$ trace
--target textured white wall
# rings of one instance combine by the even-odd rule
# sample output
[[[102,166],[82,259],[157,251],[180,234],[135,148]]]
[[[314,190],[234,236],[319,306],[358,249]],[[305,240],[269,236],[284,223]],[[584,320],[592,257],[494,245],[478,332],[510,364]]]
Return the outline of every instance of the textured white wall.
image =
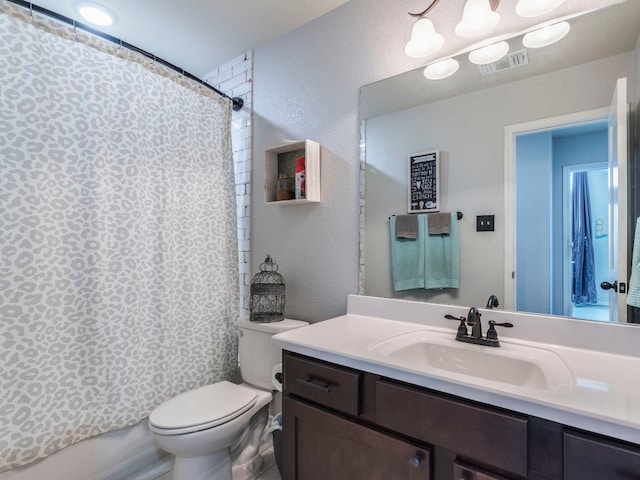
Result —
[[[257,47],[254,51],[254,144],[252,182],[252,239],[251,254],[253,275],[267,253],[275,258],[287,283],[285,313],[287,317],[316,321],[343,314],[346,310],[346,294],[358,292],[359,248],[359,199],[360,163],[358,100],[359,87],[419,67],[422,62],[404,56],[404,45],[409,37],[413,21],[407,12],[423,9],[425,4],[416,0],[352,0],[339,8],[285,36]],[[322,200],[320,204],[287,206],[265,205],[262,188],[264,181],[264,150],[282,145],[288,140],[299,141],[308,138],[321,143],[321,180]]]
[[[286,281],[286,317],[317,321],[343,314],[346,310],[347,293],[358,293],[359,229],[359,140],[358,93],[360,86],[418,66],[417,62],[405,56],[403,50],[412,25],[406,0],[353,0],[300,29],[254,50],[254,152],[252,207],[252,262],[254,275],[267,253],[275,258]],[[265,205],[262,188],[264,181],[264,150],[283,144],[287,140],[303,140],[308,138],[321,143],[321,203],[308,205]]]

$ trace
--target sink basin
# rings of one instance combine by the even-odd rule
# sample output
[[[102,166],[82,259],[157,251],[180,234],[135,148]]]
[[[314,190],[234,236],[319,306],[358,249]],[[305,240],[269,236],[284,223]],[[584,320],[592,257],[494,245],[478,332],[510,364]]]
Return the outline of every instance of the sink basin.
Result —
[[[465,380],[487,381],[527,388],[547,390],[574,385],[575,379],[564,361],[554,352],[544,348],[501,342],[502,346],[497,348],[474,345],[455,341],[454,334],[419,330],[376,342],[367,349],[372,353],[384,356],[385,360],[415,370],[438,371],[441,375],[446,372],[448,377],[461,377]]]

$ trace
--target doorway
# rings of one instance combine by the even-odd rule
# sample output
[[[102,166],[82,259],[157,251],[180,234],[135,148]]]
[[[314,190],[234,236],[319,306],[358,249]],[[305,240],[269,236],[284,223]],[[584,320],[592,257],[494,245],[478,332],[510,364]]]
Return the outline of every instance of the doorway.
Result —
[[[558,126],[543,131],[523,132],[516,136],[516,269],[518,276],[515,301],[517,310],[537,313],[570,316],[593,319],[608,318],[608,296],[597,292],[596,280],[604,281],[608,273],[608,248],[606,235],[608,231],[608,181],[607,172],[608,138],[606,118]],[[592,184],[591,203],[597,218],[589,218],[589,244],[588,269],[576,268],[572,256],[582,243],[574,242],[571,233],[574,216],[571,208],[572,180],[579,172],[585,172]],[[589,289],[589,296],[572,297],[572,287],[582,284],[583,277]],[[596,223],[599,228],[597,242],[599,256],[594,260],[594,252]]]
[[[566,274],[563,268],[552,268],[552,265],[562,265],[562,253],[566,246],[562,236],[562,217],[567,215],[562,207],[554,206],[552,199],[562,197],[562,174],[551,168],[554,144],[549,138],[545,147],[538,150],[535,162],[516,165],[516,139],[531,139],[528,134],[538,133],[550,136],[554,130],[574,127],[597,128],[606,121],[606,154],[594,161],[608,160],[608,255],[609,279],[597,286],[608,291],[610,304],[608,322],[626,323],[627,249],[627,171],[628,143],[627,83],[624,77],[616,82],[610,107],[543,119],[505,127],[505,308],[536,313],[566,315],[564,290],[559,294],[558,283],[562,284]],[[523,198],[528,189],[534,200],[527,203],[529,210],[519,211],[517,198]],[[527,278],[527,269],[517,263],[517,257],[529,262],[528,266],[538,277]],[[516,241],[517,236],[528,241],[534,248],[522,256],[525,245]],[[521,229],[531,225],[530,236],[524,235]],[[592,163],[591,160],[577,159],[575,163]],[[525,289],[525,297],[517,295],[516,291]],[[519,175],[528,165],[529,175]]]

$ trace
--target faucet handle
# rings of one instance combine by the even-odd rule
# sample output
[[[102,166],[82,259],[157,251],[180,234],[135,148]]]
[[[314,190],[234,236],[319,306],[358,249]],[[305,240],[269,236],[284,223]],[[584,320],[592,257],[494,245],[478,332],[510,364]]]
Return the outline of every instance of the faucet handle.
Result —
[[[447,314],[443,317],[450,320],[460,321],[458,328],[456,337],[466,336],[468,333],[466,326],[466,317],[462,316],[458,317],[448,314]]]
[[[497,330],[496,332],[495,326],[499,326],[508,328],[512,328],[514,326],[512,323],[506,322],[499,323],[492,320],[488,321],[490,328],[487,330],[486,337],[489,340],[498,340]]]
[[[514,325],[512,323],[506,322],[499,323],[492,320],[491,319],[488,323],[493,326],[500,326],[510,328],[514,327]]]

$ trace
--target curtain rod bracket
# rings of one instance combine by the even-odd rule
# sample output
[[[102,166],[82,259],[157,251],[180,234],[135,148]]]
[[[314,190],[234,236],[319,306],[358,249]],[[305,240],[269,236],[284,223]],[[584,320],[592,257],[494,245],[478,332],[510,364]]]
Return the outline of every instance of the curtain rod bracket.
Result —
[[[240,97],[234,97],[232,98],[233,106],[233,111],[237,111],[241,110],[244,105],[244,100]]]

